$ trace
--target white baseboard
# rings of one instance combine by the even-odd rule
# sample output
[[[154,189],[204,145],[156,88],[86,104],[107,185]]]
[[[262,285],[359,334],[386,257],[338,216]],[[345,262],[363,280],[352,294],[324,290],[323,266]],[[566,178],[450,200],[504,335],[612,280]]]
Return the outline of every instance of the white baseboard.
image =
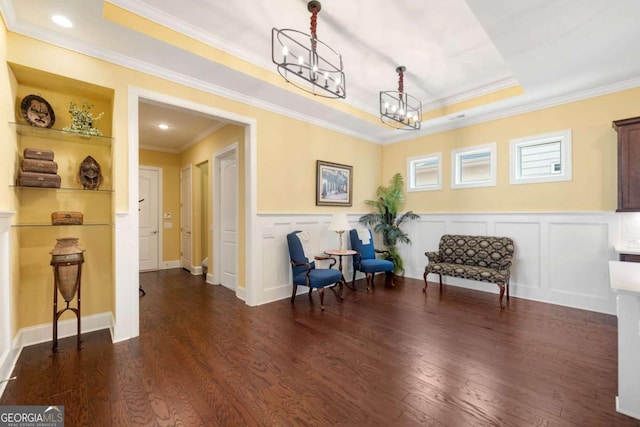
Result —
[[[24,328],[18,332],[14,344],[20,348],[48,341],[52,341],[53,326],[51,323]],[[113,326],[113,317],[111,312],[96,314],[82,317],[81,331],[84,333],[105,329],[111,329]],[[58,322],[58,339],[76,335],[77,324],[75,319],[69,319]]]
[[[12,348],[4,352],[0,357],[0,381],[7,380],[10,378],[18,359],[21,352],[21,347],[12,346]],[[7,385],[8,381],[0,383],[0,396],[1,398]]]
[[[214,283],[213,276],[213,274],[211,273],[207,273],[206,278],[206,283],[214,285],[219,285],[219,283]]]
[[[179,268],[181,267],[181,263],[180,260],[173,260],[171,261],[163,261],[161,268],[162,269],[168,269]]]
[[[202,266],[192,266],[191,269],[191,273],[194,275],[201,275],[203,274],[203,270]]]

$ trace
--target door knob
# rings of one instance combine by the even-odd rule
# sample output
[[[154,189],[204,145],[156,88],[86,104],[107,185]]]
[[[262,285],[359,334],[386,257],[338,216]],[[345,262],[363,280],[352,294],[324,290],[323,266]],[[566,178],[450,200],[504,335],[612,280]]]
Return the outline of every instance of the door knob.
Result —
[[[158,232],[159,231],[156,230],[152,231],[152,234],[157,234]]]

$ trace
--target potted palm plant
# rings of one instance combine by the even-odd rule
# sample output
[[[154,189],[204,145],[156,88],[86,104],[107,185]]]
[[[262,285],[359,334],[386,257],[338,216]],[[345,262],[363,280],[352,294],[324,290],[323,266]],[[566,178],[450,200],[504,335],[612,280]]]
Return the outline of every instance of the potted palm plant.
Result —
[[[417,219],[420,217],[411,211],[398,215],[399,210],[404,201],[403,189],[404,185],[401,173],[396,173],[391,179],[388,186],[379,186],[376,192],[377,200],[365,200],[366,204],[375,208],[376,212],[363,215],[359,220],[359,223],[373,228],[373,231],[382,235],[384,245],[389,252],[387,258],[395,264],[394,273],[400,275],[404,273],[403,261],[397,250],[397,244],[402,243],[411,244],[409,236],[400,227],[405,221]]]

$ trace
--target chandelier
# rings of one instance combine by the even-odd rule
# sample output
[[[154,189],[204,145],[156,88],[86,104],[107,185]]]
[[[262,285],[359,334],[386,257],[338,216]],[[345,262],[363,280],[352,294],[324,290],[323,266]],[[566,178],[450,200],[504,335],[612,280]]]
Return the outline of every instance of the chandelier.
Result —
[[[398,85],[398,90],[380,91],[380,113],[381,121],[386,124],[397,129],[406,130],[417,130],[421,128],[422,112],[421,102],[414,97],[404,92],[404,74],[406,67],[400,66],[395,69],[399,76]]]
[[[317,38],[316,30],[317,24],[317,16],[321,9],[320,1],[310,1],[307,7],[311,15],[310,35],[293,29],[272,29],[272,60],[277,66],[278,72],[286,81],[303,90],[314,95],[330,98],[346,98],[345,78],[341,55]]]

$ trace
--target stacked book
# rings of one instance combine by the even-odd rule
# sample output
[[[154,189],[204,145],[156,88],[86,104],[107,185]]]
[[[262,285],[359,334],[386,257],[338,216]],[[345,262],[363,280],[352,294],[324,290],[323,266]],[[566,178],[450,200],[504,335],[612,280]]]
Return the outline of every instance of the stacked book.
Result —
[[[61,184],[61,178],[57,173],[58,167],[57,163],[53,161],[54,155],[54,151],[35,148],[25,148],[20,171],[18,175],[18,186],[35,187],[60,188]]]

